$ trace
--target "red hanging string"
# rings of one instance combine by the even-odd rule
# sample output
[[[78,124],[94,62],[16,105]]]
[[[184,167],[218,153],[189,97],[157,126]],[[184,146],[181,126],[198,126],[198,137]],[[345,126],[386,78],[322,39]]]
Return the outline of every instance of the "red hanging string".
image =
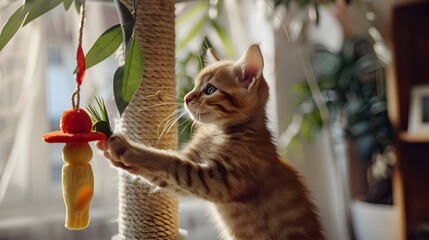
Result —
[[[84,53],[80,42],[77,49],[77,72],[76,81],[78,85],[81,85],[85,74],[85,58]]]
[[[84,24],[85,14],[85,4],[82,4],[81,9],[80,29],[79,30],[79,41],[77,50],[77,54],[76,58],[77,62],[77,72],[76,81],[78,85],[81,85],[85,74],[85,56],[82,47],[82,41]]]
[[[73,109],[75,109],[79,108],[80,100],[80,85],[82,84],[85,73],[86,68],[85,63],[85,56],[82,47],[83,30],[84,26],[85,12],[85,3],[83,3],[81,7],[81,15],[79,33],[79,40],[77,50],[76,58],[77,62],[76,81],[77,84],[76,89],[73,93],[71,99]]]

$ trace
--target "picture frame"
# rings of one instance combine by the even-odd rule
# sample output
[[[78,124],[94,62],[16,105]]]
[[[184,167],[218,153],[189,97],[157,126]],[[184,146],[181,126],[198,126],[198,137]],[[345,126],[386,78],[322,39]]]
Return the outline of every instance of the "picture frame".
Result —
[[[429,134],[429,85],[418,85],[411,88],[410,110],[409,117],[408,132],[412,134]]]

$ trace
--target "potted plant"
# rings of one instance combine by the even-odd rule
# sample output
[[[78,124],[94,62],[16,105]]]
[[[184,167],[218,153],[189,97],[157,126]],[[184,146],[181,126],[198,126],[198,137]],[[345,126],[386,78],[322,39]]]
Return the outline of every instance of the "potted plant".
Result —
[[[394,217],[398,209],[393,209],[392,186],[392,168],[395,161],[395,154],[392,146],[392,128],[388,119],[385,86],[384,67],[375,54],[372,44],[369,39],[361,37],[346,39],[341,50],[337,53],[331,52],[324,47],[319,45],[314,47],[311,58],[313,67],[324,102],[328,109],[330,117],[340,123],[344,137],[347,141],[349,162],[350,190],[353,199],[351,206],[353,224],[358,239],[372,239],[371,236],[377,235],[377,239],[383,239],[382,234],[392,240],[391,235],[385,235],[386,231],[368,229],[375,219],[399,219]],[[300,100],[297,108],[302,118],[300,133],[310,139],[312,130],[322,128],[323,123],[320,112],[310,88],[306,82],[295,85],[294,90]],[[370,237],[362,235],[368,230]]]

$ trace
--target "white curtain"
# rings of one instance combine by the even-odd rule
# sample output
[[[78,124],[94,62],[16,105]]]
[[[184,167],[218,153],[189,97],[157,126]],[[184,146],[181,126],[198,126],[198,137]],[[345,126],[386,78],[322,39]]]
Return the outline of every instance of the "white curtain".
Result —
[[[116,172],[101,155],[95,153],[91,163],[94,171],[95,187],[90,213],[91,219],[91,229],[78,235],[64,228],[65,209],[62,197],[60,176],[62,163],[61,156],[62,144],[47,144],[41,139],[42,135],[50,131],[59,129],[59,116],[63,110],[71,107],[70,98],[75,85],[73,72],[75,61],[79,18],[73,6],[66,14],[63,7],[59,6],[51,12],[32,22],[20,30],[0,53],[0,236],[5,239],[106,239],[114,234],[116,228],[113,220],[116,215]],[[111,58],[106,62],[89,70],[82,86],[82,98],[81,107],[85,107],[97,94],[111,100],[112,71],[117,65],[115,59]],[[99,35],[117,22],[116,11],[113,5],[92,4],[88,4],[87,25],[85,32],[84,50],[86,53]],[[2,28],[10,16],[23,2],[19,1],[1,11],[0,18],[0,25]]]
[[[48,168],[46,159],[40,159],[47,156],[46,146],[42,144],[40,136],[48,130],[48,124],[44,99],[44,86],[46,50],[43,38],[43,28],[40,21],[36,21],[20,32],[3,50],[0,55],[0,96],[1,100],[0,111],[0,119],[2,123],[0,127],[0,164],[1,168],[0,195],[0,202],[24,202],[28,200],[28,195],[31,190],[32,177],[46,177],[50,175],[45,172]],[[43,188],[34,194],[34,198],[46,195]],[[42,171],[37,173],[31,172],[32,166],[39,165],[38,169]],[[0,19],[4,23],[5,19]]]

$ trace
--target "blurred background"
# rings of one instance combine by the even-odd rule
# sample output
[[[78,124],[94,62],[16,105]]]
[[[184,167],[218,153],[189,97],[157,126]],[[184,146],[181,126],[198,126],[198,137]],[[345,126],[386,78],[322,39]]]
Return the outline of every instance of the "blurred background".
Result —
[[[196,1],[179,1],[176,5],[176,70],[177,94],[180,99],[192,88],[193,79],[204,65],[205,50],[211,46],[223,59],[237,59],[252,43],[259,43],[265,60],[264,75],[270,86],[270,101],[267,107],[270,127],[279,150],[283,157],[301,172],[312,193],[325,228],[326,238],[335,240],[360,239],[429,239],[428,154],[429,132],[409,133],[407,129],[413,88],[429,84],[428,78],[423,76],[427,70],[429,26],[429,12],[428,1],[406,0],[208,0]],[[58,129],[62,112],[70,107],[70,96],[74,89],[75,50],[77,46],[79,14],[73,7],[66,12],[62,6],[58,6],[21,29],[0,52],[0,240],[25,239],[109,239],[117,233],[117,173],[100,154],[95,154],[91,163],[94,172],[95,188],[91,208],[91,225],[83,231],[69,231],[63,227],[65,210],[61,188],[62,144],[47,144],[40,139],[43,134]],[[119,115],[113,96],[113,76],[119,64],[119,54],[115,54],[87,71],[82,89],[81,106],[93,103],[94,96],[103,96],[114,125],[118,123]],[[188,239],[218,239],[214,222],[209,218],[205,202],[192,198],[180,198],[180,227],[188,232]],[[120,21],[112,0],[87,0],[86,26],[84,32],[84,51],[88,50],[102,33]],[[0,26],[4,26],[13,13],[22,5],[22,1],[4,0],[0,3]],[[184,117],[179,122],[180,144],[184,143],[192,134],[188,118]]]

